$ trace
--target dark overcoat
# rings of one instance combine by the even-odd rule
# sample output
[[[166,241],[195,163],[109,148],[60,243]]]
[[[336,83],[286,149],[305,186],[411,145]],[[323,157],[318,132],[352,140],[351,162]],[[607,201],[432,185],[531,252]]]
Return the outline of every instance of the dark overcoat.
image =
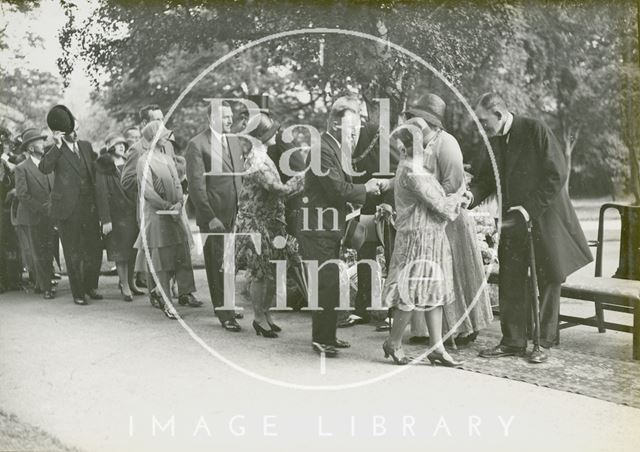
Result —
[[[565,158],[553,134],[545,124],[538,120],[514,115],[512,126],[507,136],[490,138],[490,143],[495,154],[502,196],[502,207],[503,217],[512,206],[523,206],[532,218],[535,250],[538,267],[547,281],[562,282],[569,275],[593,260],[591,253],[565,186],[568,170]],[[477,205],[490,195],[496,192],[496,178],[488,158],[482,168],[471,184],[471,188],[474,198],[471,208]],[[514,251],[526,253],[527,249]]]
[[[122,167],[117,168],[110,154],[103,154],[96,161],[96,201],[99,219],[103,225],[108,223],[112,223],[112,232],[106,236],[106,244],[108,259],[112,261],[127,261],[133,253],[133,246],[138,234],[138,227],[136,215],[136,204],[133,196],[125,192],[121,183],[121,173]]]

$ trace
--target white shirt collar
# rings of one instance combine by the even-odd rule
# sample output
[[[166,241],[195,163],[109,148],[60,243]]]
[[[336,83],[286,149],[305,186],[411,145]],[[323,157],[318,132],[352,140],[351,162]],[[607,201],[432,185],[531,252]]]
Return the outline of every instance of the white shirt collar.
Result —
[[[63,137],[62,139],[67,145],[71,151],[75,152],[76,147],[77,143],[78,142],[72,142],[68,141]]]
[[[226,134],[224,133],[221,134],[217,132],[217,131],[210,127],[210,130],[212,134],[218,141],[222,142],[223,139],[226,138]]]
[[[501,136],[507,135],[509,133],[512,126],[514,117],[513,116],[510,112],[507,112],[507,115],[505,123],[503,127],[502,132],[500,135]]]
[[[35,163],[36,166],[38,166],[40,162],[40,159],[34,156],[35,155],[30,155],[31,160]]]

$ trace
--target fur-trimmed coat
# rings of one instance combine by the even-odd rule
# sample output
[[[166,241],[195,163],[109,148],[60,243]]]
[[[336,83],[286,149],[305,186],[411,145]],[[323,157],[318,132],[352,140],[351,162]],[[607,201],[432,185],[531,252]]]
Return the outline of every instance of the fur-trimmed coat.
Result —
[[[138,234],[138,228],[136,216],[136,205],[133,197],[126,193],[121,184],[121,176],[122,166],[117,168],[111,155],[107,153],[100,156],[95,162],[96,182],[96,199],[98,214],[101,224],[112,223],[112,232],[106,236],[107,252],[109,260],[114,261],[127,260],[132,252],[134,243]]]

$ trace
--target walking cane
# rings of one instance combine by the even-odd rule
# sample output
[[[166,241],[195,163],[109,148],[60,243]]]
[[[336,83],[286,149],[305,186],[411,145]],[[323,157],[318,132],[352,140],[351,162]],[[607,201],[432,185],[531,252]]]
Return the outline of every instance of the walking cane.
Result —
[[[540,297],[537,276],[534,242],[532,230],[532,221],[527,211],[522,206],[519,206],[509,209],[509,211],[518,211],[523,217],[526,223],[528,247],[529,247],[529,263],[530,281],[532,285],[534,322],[534,335],[533,340],[534,346],[532,352],[530,361],[537,362],[543,362],[541,361],[536,361],[537,357],[541,354],[540,345]]]

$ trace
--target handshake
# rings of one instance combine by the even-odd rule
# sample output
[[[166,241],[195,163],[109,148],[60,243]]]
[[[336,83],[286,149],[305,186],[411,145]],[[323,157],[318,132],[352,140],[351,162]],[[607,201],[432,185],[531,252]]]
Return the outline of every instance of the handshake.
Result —
[[[392,179],[385,179],[373,178],[366,182],[365,185],[366,192],[375,195],[379,195],[387,191],[391,188],[392,184]]]

